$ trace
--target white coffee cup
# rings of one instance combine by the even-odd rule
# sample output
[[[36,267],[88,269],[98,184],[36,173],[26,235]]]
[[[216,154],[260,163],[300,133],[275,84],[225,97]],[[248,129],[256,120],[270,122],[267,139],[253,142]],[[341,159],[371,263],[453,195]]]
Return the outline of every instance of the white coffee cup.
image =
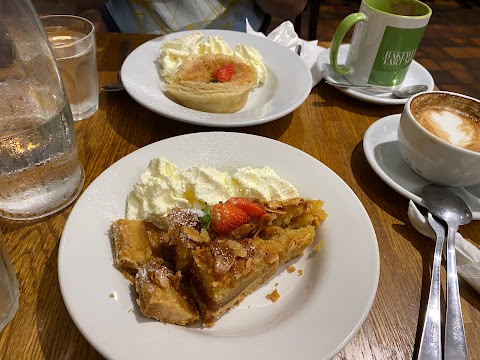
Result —
[[[391,87],[399,86],[404,80],[431,16],[432,11],[428,5],[418,0],[362,0],[359,12],[348,15],[339,25],[332,39],[330,50],[330,64],[333,70],[342,75],[350,82],[357,85],[365,85],[370,84]],[[345,64],[343,65],[338,64],[338,55],[339,47],[348,30],[355,25]]]
[[[446,186],[463,187],[480,185],[480,100],[465,95],[444,91],[431,91],[417,94],[409,99],[404,107],[398,127],[398,137],[399,149],[404,159],[415,172],[430,182]]]

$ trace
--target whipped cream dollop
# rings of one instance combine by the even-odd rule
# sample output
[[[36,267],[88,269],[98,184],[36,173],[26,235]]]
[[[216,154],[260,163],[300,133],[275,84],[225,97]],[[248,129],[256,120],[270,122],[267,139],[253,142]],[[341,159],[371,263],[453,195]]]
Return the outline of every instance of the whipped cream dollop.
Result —
[[[264,64],[263,59],[259,51],[250,46],[243,44],[237,44],[234,51],[225,41],[221,36],[206,36],[197,31],[161,44],[159,51],[159,56],[157,60],[161,66],[160,75],[164,78],[166,82],[170,82],[170,80],[184,61],[199,55],[212,54],[221,54],[234,56],[240,60],[252,66],[256,72],[256,79],[253,84],[253,88],[265,83],[268,77],[267,70]]]
[[[264,200],[285,200],[291,198],[298,197],[298,193],[294,186],[287,181],[279,177],[274,170],[267,166],[257,168],[245,167],[237,169],[233,174],[210,167],[194,166],[183,171],[179,171],[176,165],[170,162],[165,157],[160,157],[151,160],[147,168],[141,176],[138,183],[134,185],[133,189],[127,197],[126,215],[127,219],[144,219],[161,216],[166,216],[173,207],[202,209],[206,204],[211,205],[228,200],[231,197],[237,197],[258,198]]]

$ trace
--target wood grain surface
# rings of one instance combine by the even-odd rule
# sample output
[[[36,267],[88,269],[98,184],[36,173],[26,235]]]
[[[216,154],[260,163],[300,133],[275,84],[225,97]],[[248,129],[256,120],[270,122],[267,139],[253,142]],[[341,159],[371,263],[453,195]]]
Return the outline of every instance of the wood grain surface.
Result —
[[[409,359],[416,357],[428,294],[434,242],[417,233],[407,218],[408,200],[395,192],[376,175],[367,162],[362,145],[363,134],[373,122],[384,116],[402,112],[402,106],[373,105],[350,98],[322,82],[315,87],[305,102],[292,113],[274,122],[246,128],[233,128],[228,130],[260,135],[289,144],[317,158],[341,177],[353,190],[367,210],[377,234],[381,263],[380,276],[377,294],[371,311],[361,329],[335,359]],[[63,228],[72,206],[43,220],[19,222],[0,220],[0,226],[18,278],[20,289],[20,307],[14,319],[0,335],[0,359],[102,359],[101,355],[85,340],[70,317],[63,302],[58,283],[57,264],[58,247]],[[92,117],[76,123],[80,159],[86,171],[86,188],[99,174],[116,161],[140,147],[172,136],[215,129],[177,122],[153,113],[138,104],[125,93],[100,93],[99,111]],[[115,81],[120,64],[116,55],[120,41],[127,38],[135,48],[153,36],[99,33],[97,41],[99,86]],[[480,359],[480,295],[472,288],[460,279],[460,290],[470,359]],[[461,233],[479,247],[480,243],[480,223],[475,221],[461,228]]]

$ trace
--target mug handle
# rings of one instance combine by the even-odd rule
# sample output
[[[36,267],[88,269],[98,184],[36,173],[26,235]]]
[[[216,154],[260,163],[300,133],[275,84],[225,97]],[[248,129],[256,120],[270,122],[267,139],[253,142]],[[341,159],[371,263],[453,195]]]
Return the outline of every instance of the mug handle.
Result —
[[[339,25],[336,30],[332,39],[330,50],[330,64],[335,71],[336,72],[342,75],[350,74],[351,70],[346,66],[338,66],[338,54],[339,48],[346,34],[350,28],[358,22],[366,20],[366,16],[362,13],[353,13],[344,18]]]

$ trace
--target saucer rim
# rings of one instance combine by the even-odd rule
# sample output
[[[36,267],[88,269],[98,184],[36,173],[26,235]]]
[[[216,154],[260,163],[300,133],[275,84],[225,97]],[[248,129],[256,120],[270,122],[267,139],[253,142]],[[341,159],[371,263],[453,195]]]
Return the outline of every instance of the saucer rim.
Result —
[[[405,104],[408,100],[408,98],[400,99],[384,98],[380,98],[374,95],[370,95],[363,91],[359,91],[354,89],[339,88],[332,85],[338,90],[356,99],[367,102],[383,105],[400,105]],[[422,65],[413,59],[407,75],[412,71],[412,67],[416,68],[419,72],[423,71],[428,79],[427,83],[428,89],[425,91],[432,91],[435,87],[435,82],[430,72]],[[330,63],[329,60],[325,61],[324,58],[328,56],[331,48],[327,48],[320,53],[316,61],[315,65],[322,76],[323,80],[327,78],[331,81],[338,82],[334,79],[325,75],[322,66],[325,63]],[[351,44],[341,44],[339,48],[339,53],[347,52]]]
[[[366,131],[363,138],[363,150],[368,163],[375,173],[391,188],[404,197],[415,202],[418,205],[425,207],[422,198],[418,195],[403,187],[393,179],[377,161],[375,155],[374,147],[386,142],[382,139],[373,141],[370,139],[374,139],[374,134],[378,132],[380,128],[384,129],[383,133],[397,138],[397,126],[401,116],[400,112],[382,117],[371,124]],[[480,220],[480,211],[476,210],[472,210],[473,220]],[[459,187],[456,189],[464,189],[466,192],[465,188]],[[480,199],[473,194],[469,193],[478,199]],[[428,185],[428,180],[424,182]]]

